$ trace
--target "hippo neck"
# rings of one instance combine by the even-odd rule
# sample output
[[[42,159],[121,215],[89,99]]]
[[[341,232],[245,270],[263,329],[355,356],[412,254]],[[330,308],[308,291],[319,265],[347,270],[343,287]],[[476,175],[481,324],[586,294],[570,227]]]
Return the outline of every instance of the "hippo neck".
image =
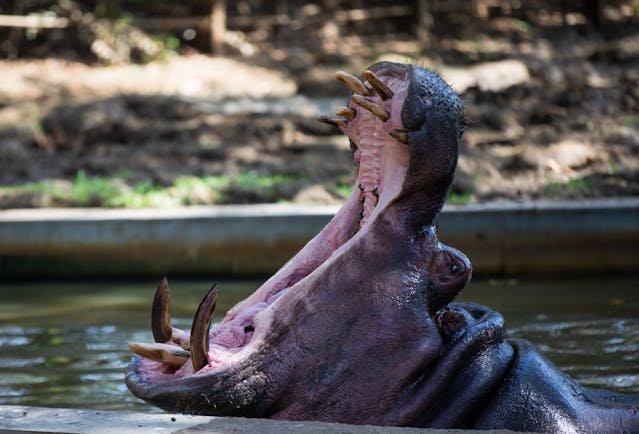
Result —
[[[515,357],[494,398],[487,403],[473,428],[482,429],[504,428],[519,431],[546,432],[639,432],[639,396],[619,393],[583,387],[559,369],[536,349],[531,343],[521,339],[509,339],[508,343],[515,349]]]
[[[450,306],[473,320],[453,332],[448,337],[444,337],[440,357],[427,368],[398,402],[394,408],[395,412],[388,415],[384,423],[402,426],[431,427],[448,428],[452,427],[467,428],[472,426],[476,420],[481,409],[475,403],[487,401],[507,373],[513,358],[513,349],[503,339],[503,319],[500,314],[484,306],[472,303],[455,303]]]

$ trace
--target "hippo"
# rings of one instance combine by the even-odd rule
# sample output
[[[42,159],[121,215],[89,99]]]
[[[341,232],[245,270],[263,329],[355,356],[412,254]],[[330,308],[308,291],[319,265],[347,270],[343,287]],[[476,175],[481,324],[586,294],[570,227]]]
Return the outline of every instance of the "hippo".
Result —
[[[340,71],[335,76],[353,92],[346,106],[318,120],[338,126],[349,138],[357,172],[354,191],[327,226],[249,297],[230,309],[220,323],[210,326],[218,294],[217,283],[210,288],[196,312],[190,332],[171,326],[169,287],[163,278],[153,300],[151,327],[155,343],[129,343],[134,353],[126,375],[126,384],[134,395],[165,410],[183,413],[418,427],[498,429],[545,432],[639,432],[639,397],[583,387],[559,370],[527,341],[505,338],[503,316],[483,305],[452,302],[469,281],[473,270],[465,254],[438,241],[434,224],[449,191],[457,164],[459,143],[464,127],[463,104],[454,91],[434,71],[416,65],[381,62],[371,66],[359,77]]]

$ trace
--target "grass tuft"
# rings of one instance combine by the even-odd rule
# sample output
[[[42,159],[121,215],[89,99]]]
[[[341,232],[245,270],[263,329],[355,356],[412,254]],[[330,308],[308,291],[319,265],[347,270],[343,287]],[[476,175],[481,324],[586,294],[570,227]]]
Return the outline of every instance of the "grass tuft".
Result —
[[[89,176],[83,171],[79,171],[72,180],[47,180],[19,185],[0,187],[0,203],[5,207],[21,207],[44,206],[127,208],[160,208],[221,203],[234,203],[238,197],[249,197],[256,202],[268,202],[277,201],[280,197],[279,189],[288,184],[301,181],[301,177],[282,175],[262,175],[252,171],[233,175],[198,177],[188,176],[178,177],[171,186],[160,186],[147,179],[130,186],[123,177],[109,177]]]

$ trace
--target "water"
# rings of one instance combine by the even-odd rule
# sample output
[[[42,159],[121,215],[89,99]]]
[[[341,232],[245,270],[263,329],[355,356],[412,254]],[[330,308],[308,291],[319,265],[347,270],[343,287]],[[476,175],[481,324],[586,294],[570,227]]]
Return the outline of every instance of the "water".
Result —
[[[132,397],[124,384],[124,372],[131,356],[126,343],[130,341],[151,341],[149,314],[154,282],[112,283],[0,284],[0,404],[95,408],[104,410],[159,411]],[[625,391],[639,392],[639,277],[607,280],[559,281],[495,281],[473,282],[461,298],[486,304],[503,313],[510,334],[531,340],[558,365],[584,384]],[[174,325],[188,329],[195,309],[208,288],[208,282],[178,281],[172,283]],[[216,321],[229,308],[257,287],[260,282],[221,282]]]

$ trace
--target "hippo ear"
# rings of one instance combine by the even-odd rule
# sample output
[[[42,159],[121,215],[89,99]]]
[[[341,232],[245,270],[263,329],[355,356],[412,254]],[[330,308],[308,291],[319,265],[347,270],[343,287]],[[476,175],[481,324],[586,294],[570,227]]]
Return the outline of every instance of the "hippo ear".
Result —
[[[431,286],[428,291],[429,297],[429,312],[433,314],[453,300],[457,295],[467,284],[470,280],[472,273],[472,268],[468,259],[464,254],[457,250],[441,244],[441,249],[429,268],[429,273]]]

